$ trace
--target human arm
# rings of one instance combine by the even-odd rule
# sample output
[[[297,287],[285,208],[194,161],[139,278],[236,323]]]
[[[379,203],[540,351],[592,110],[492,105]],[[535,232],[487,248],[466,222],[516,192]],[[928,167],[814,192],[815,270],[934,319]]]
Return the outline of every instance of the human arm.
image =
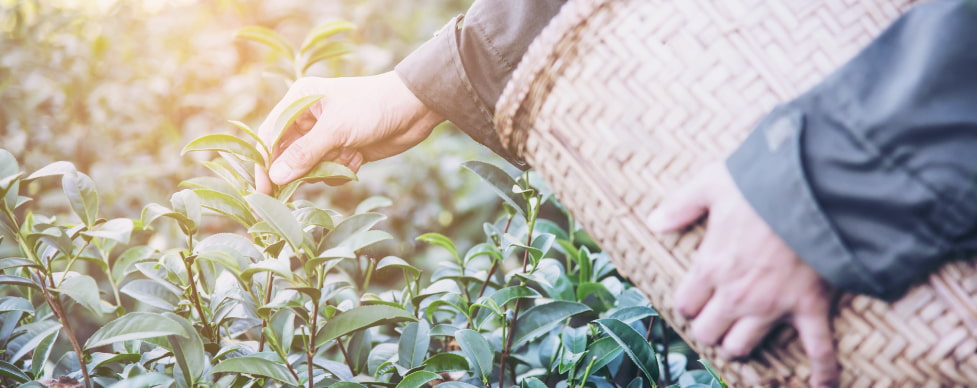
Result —
[[[676,308],[693,319],[693,336],[705,344],[717,344],[730,356],[743,356],[753,349],[772,327],[782,321],[794,325],[812,361],[813,384],[836,382],[832,340],[829,329],[825,282],[810,280],[815,273],[838,289],[893,299],[901,295],[912,282],[946,261],[973,250],[977,216],[977,108],[977,59],[972,48],[977,46],[977,14],[972,1],[946,0],[925,3],[908,12],[856,57],[811,91],[771,112],[721,168],[713,169],[694,180],[700,190],[715,193],[704,200],[683,192],[671,196],[654,214],[651,225],[661,231],[676,230],[708,213],[708,230],[689,274],[677,291]],[[751,274],[765,269],[770,275],[760,281]],[[710,305],[722,309],[719,314],[710,311]]]
[[[258,191],[271,192],[271,183],[284,184],[300,176],[321,160],[333,160],[347,165],[355,170],[363,163],[387,157],[402,152],[423,140],[440,121],[450,120],[476,140],[523,168],[523,163],[505,153],[491,124],[495,103],[514,68],[532,40],[556,13],[565,0],[527,0],[521,1],[477,0],[464,18],[456,18],[398,65],[395,71],[377,76],[333,79],[309,77],[297,81],[260,127],[260,135],[267,140],[277,136],[273,127],[279,113],[292,101],[303,96],[321,94],[327,96],[310,108],[310,112],[289,129],[283,138],[294,140],[273,151],[272,178],[261,168],[256,171]]]

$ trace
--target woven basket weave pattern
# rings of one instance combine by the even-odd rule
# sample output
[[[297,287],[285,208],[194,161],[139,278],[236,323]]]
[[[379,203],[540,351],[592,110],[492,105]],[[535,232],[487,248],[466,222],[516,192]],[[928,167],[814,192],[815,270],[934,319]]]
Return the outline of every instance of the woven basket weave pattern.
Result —
[[[673,313],[672,293],[687,270],[704,230],[701,225],[682,235],[653,236],[643,219],[669,193],[711,162],[722,160],[741,140],[765,112],[805,91],[853,56],[911,4],[913,0],[722,0],[572,0],[534,42],[497,106],[496,124],[504,143],[532,165],[619,266],[619,271],[638,285],[669,322],[688,340],[689,323]],[[843,371],[842,386],[946,386],[977,382],[977,269],[972,262],[950,263],[892,305],[865,296],[841,295],[833,325]],[[793,329],[776,331],[750,362],[729,362],[716,358],[715,350],[690,342],[705,357],[714,362],[733,385],[803,386],[809,374],[806,357]]]

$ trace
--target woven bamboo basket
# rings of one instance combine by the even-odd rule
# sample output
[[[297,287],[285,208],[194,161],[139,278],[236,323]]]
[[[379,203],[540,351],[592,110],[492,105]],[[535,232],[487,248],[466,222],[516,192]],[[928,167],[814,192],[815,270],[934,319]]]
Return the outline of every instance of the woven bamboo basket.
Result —
[[[910,0],[571,0],[533,43],[498,103],[495,123],[504,144],[530,163],[614,260],[620,271],[640,287],[671,325],[734,386],[804,386],[810,374],[805,354],[792,328],[774,332],[748,361],[726,361],[716,357],[715,350],[690,341],[688,322],[673,312],[673,291],[686,272],[704,230],[701,225],[681,235],[654,236],[644,221],[662,198],[709,163],[723,159],[743,139],[759,118],[779,103],[791,100],[848,60],[914,1]],[[972,261],[950,263],[892,304],[868,297],[847,294],[839,296],[832,326],[843,372],[842,386],[957,386],[977,384],[977,267]]]

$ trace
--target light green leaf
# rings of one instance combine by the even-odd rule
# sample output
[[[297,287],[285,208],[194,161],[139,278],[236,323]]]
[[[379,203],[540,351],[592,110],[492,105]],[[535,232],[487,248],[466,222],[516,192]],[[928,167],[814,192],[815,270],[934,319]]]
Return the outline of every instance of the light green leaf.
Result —
[[[22,332],[22,337],[17,337],[17,340],[26,339],[12,356],[6,357],[9,361],[15,363],[37,348],[44,339],[51,333],[60,330],[62,326],[60,323],[49,321],[39,321],[29,324],[20,326],[17,330]],[[8,353],[14,349],[11,343],[8,343]]]
[[[193,189],[194,193],[199,197],[202,206],[221,214],[237,222],[247,228],[251,227],[256,221],[248,207],[240,200],[230,195],[217,191],[206,189]]]
[[[422,364],[425,370],[437,373],[456,371],[467,371],[470,367],[468,360],[463,356],[453,353],[437,353],[424,360]]]
[[[128,244],[134,225],[133,221],[127,218],[115,218],[100,225],[97,230],[84,232],[82,234],[90,237],[101,238],[115,241],[122,244]]]
[[[658,381],[659,375],[658,362],[654,350],[642,334],[638,333],[634,328],[616,319],[600,319],[595,321],[604,328],[607,335],[612,338],[622,347],[624,351],[631,359],[642,371],[647,379],[652,382]]]
[[[318,45],[323,41],[338,33],[349,31],[356,27],[353,23],[343,20],[331,20],[333,21],[328,21],[315,27],[307,34],[300,49],[301,52],[305,52],[314,46]]]
[[[289,60],[294,58],[294,50],[290,44],[278,33],[268,28],[261,26],[249,26],[238,30],[234,37],[238,38],[245,39],[257,42],[265,45],[288,56]]]
[[[47,335],[38,345],[34,350],[31,365],[31,374],[39,379],[44,367],[49,357],[54,344],[60,332],[60,329]]]
[[[236,155],[260,165],[264,165],[264,159],[251,143],[247,142],[236,136],[225,134],[212,134],[199,137],[186,145],[181,152],[181,156],[189,152],[202,151],[218,151],[227,152]]]
[[[99,206],[99,198],[96,190],[94,181],[86,175],[80,172],[73,171],[65,174],[62,179],[62,186],[72,209],[79,217],[84,224],[89,228],[93,227],[97,218],[97,214]]]
[[[334,225],[332,218],[327,211],[313,207],[307,207],[303,208],[300,208],[293,211],[293,215],[299,223],[306,225],[313,225],[321,227],[325,229],[332,229]]]
[[[261,193],[254,193],[249,195],[245,198],[251,206],[260,217],[281,237],[291,246],[294,251],[298,252],[301,246],[303,239],[303,232],[302,227],[294,217],[289,209],[282,203],[276,199]]]
[[[354,214],[360,214],[367,213],[382,207],[388,207],[394,205],[391,199],[387,197],[381,196],[372,196],[360,202],[355,209]]]
[[[100,297],[98,285],[92,277],[84,275],[77,275],[65,279],[57,291],[73,299],[88,310],[99,317],[105,311],[108,306],[103,306],[103,302]]]
[[[340,184],[349,181],[355,181],[357,178],[354,172],[344,165],[329,161],[320,162],[304,175],[292,182],[282,187],[277,195],[280,200],[286,200],[296,191],[299,186],[305,183],[311,183],[323,181],[327,181],[331,184]]]
[[[223,361],[210,370],[210,374],[223,373],[239,373],[266,377],[281,381],[286,384],[294,385],[298,385],[298,381],[292,376],[284,365],[262,358],[254,356],[241,357],[231,358]]]
[[[545,384],[541,381],[534,377],[532,377],[525,380],[521,383],[520,388],[547,388]]]
[[[516,329],[513,335],[513,346],[518,346],[545,333],[561,322],[565,319],[577,314],[591,310],[585,305],[578,303],[562,301],[554,301],[549,303],[535,306],[526,311],[526,313],[520,316],[515,324]]]
[[[466,355],[468,360],[473,363],[474,375],[479,376],[486,384],[492,372],[494,354],[487,340],[481,334],[469,329],[464,329],[456,332],[455,337],[459,345]]]
[[[447,237],[441,234],[437,233],[426,233],[416,238],[417,242],[418,241],[429,243],[434,245],[439,246],[447,250],[458,260],[460,260],[460,257],[456,248],[453,242]]]
[[[493,300],[498,306],[503,306],[514,300],[522,298],[537,298],[541,295],[536,291],[530,288],[523,286],[511,286],[496,291],[488,297]]]
[[[157,387],[168,387],[174,380],[173,378],[161,373],[151,372],[153,373],[142,374],[131,378],[127,378],[112,385],[108,388],[134,388]]]
[[[114,281],[117,285],[121,282],[127,273],[129,267],[133,264],[142,261],[148,261],[154,259],[157,252],[154,248],[147,246],[136,246],[128,249],[121,254],[111,265],[111,274]]]
[[[188,234],[195,234],[199,227],[202,215],[202,210],[199,199],[193,191],[188,189],[184,189],[173,194],[170,199],[173,211],[186,217],[193,224],[186,224],[184,232]]]
[[[657,311],[650,307],[644,306],[632,306],[619,309],[613,312],[608,318],[617,319],[628,324],[632,322],[652,316],[657,316],[659,315]]]
[[[139,312],[130,312],[121,317],[106,324],[93,333],[86,343],[84,348],[88,349],[116,342],[173,335],[188,337],[187,333],[179,323],[158,314]]]
[[[430,371],[420,370],[421,371],[416,371],[406,375],[402,381],[396,385],[396,388],[419,388],[428,382],[441,378],[438,374]]]
[[[393,236],[386,232],[379,230],[367,230],[354,234],[342,242],[339,246],[347,248],[355,252],[370,245],[383,241],[393,239]]]
[[[347,381],[340,381],[329,385],[329,388],[369,388],[364,385],[358,383]]]
[[[264,272],[271,272],[285,279],[290,280],[294,278],[294,274],[291,270],[288,260],[271,259],[267,259],[252,264],[241,273],[241,279],[249,280],[254,274]]]
[[[12,379],[17,382],[21,383],[25,383],[31,380],[29,376],[24,373],[24,372],[14,365],[0,359],[0,376],[4,376]]]
[[[308,54],[302,67],[303,74],[314,64],[318,62],[348,54],[354,52],[355,46],[346,42],[331,42],[317,47]]]
[[[228,120],[228,122],[241,130],[257,143],[267,155],[271,155],[267,146],[258,134],[246,124],[242,122],[234,120]],[[264,163],[258,163],[262,165]]]
[[[30,301],[24,298],[20,297],[4,297],[0,299],[0,315],[9,311],[23,311],[33,315],[34,311],[34,308]]]
[[[368,306],[360,306],[341,313],[326,322],[326,323],[318,333],[315,343],[316,347],[321,346],[325,343],[353,332],[371,327],[398,322],[415,321],[418,320],[404,310],[386,305],[370,305]]]
[[[455,381],[448,381],[450,382],[445,382],[436,386],[436,387],[441,388],[479,388],[475,386],[467,383]]]
[[[189,219],[186,215],[176,212],[162,205],[155,203],[151,203],[145,206],[141,215],[141,224],[143,228],[150,226],[153,222],[162,217],[170,218],[176,220],[182,230],[192,230],[197,227],[193,220]]]
[[[17,257],[6,258],[0,259],[0,271],[13,268],[27,267],[31,267],[42,268],[38,264],[26,259]],[[2,236],[0,236],[0,240],[2,240]]]
[[[337,246],[352,235],[369,229],[379,222],[385,219],[385,215],[377,213],[364,213],[348,217],[340,222],[333,230],[328,233],[321,244],[321,246],[328,247],[333,247]]]
[[[491,164],[475,160],[462,163],[462,166],[470,170],[485,180],[501,199],[508,204],[521,215],[525,217],[526,200],[520,195],[516,195],[512,190],[513,186],[517,186],[516,181],[503,170]]]
[[[65,161],[57,161],[37,170],[26,178],[23,180],[28,181],[44,177],[53,176],[60,176],[77,171],[76,167],[73,163]]]
[[[420,270],[415,267],[411,265],[401,258],[394,256],[387,256],[379,261],[376,267],[376,272],[388,268],[399,268],[416,276],[420,274]]]
[[[310,95],[298,98],[285,107],[278,117],[274,128],[278,134],[271,144],[269,148],[273,150],[278,148],[282,137],[295,120],[313,104],[322,99],[324,95],[315,94],[317,95]]]
[[[408,369],[412,369],[421,365],[427,353],[431,341],[430,326],[428,322],[424,320],[408,324],[404,329],[399,340],[398,355],[398,364]]]
[[[176,322],[181,326],[186,333],[186,336],[172,335],[167,336],[178,365],[189,387],[193,387],[196,382],[204,373],[204,369],[209,363],[206,356],[202,340],[192,324],[184,318],[169,312],[167,312],[162,315]]]

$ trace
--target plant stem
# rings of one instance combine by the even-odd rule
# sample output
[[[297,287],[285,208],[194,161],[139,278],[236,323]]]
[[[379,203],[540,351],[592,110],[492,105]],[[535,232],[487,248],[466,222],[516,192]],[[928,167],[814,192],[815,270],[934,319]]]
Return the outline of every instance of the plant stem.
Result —
[[[512,323],[509,327],[509,334],[506,339],[505,345],[502,350],[502,353],[500,357],[500,377],[499,388],[504,388],[505,372],[505,367],[509,352],[510,352],[516,327],[516,322],[518,318],[521,304],[517,301],[514,310]],[[528,234],[526,246],[531,246],[532,240],[532,234],[536,217],[530,214],[531,220],[528,226]],[[523,273],[526,273],[529,257],[529,249],[524,250],[523,261]]]
[[[267,305],[270,301],[272,292],[272,288],[273,274],[269,272],[266,279],[266,290],[264,298],[264,304]],[[258,350],[259,352],[263,351],[264,346],[265,342],[264,329],[268,323],[267,319],[262,319],[261,330],[261,335],[259,341],[259,346]]]
[[[68,263],[64,269],[64,273],[67,274],[74,263],[80,256],[83,252],[90,244],[90,240],[86,241],[78,251],[78,253],[69,259]],[[67,277],[63,275],[61,279],[58,283],[59,288],[61,284]]]
[[[662,386],[666,386],[671,384],[672,378],[670,374],[669,359],[668,361],[669,353],[669,347],[668,328],[667,323],[663,320],[659,320],[660,323],[661,321],[662,333],[663,357],[664,371],[663,370],[664,380]],[[650,335],[650,329],[649,332]]]
[[[336,339],[339,348],[344,357],[345,362],[346,362],[350,369],[354,373],[356,373],[353,363],[349,355],[347,350],[342,341],[342,337],[341,336]]]
[[[319,300],[313,300],[313,304],[312,319],[309,336],[309,345],[306,353],[307,357],[308,388],[313,388],[314,367],[313,361],[315,353],[315,348],[318,317],[319,305]],[[341,340],[338,345],[342,346]]]
[[[193,274],[193,264],[192,266],[193,256],[187,257],[181,251],[181,256],[183,259],[187,273],[191,293],[190,297],[195,309],[200,317],[200,320],[208,337],[212,342],[216,343],[220,342],[217,339],[213,330],[209,324],[201,305],[201,299],[195,283],[196,283]]]
[[[84,354],[67,317],[64,312],[63,308],[58,298],[50,294],[43,282],[44,276],[38,272],[37,275],[41,280],[41,284],[42,292],[47,302],[51,307],[53,311],[61,322],[67,336],[77,356],[82,373],[86,388],[91,387],[91,379],[84,358]]]

